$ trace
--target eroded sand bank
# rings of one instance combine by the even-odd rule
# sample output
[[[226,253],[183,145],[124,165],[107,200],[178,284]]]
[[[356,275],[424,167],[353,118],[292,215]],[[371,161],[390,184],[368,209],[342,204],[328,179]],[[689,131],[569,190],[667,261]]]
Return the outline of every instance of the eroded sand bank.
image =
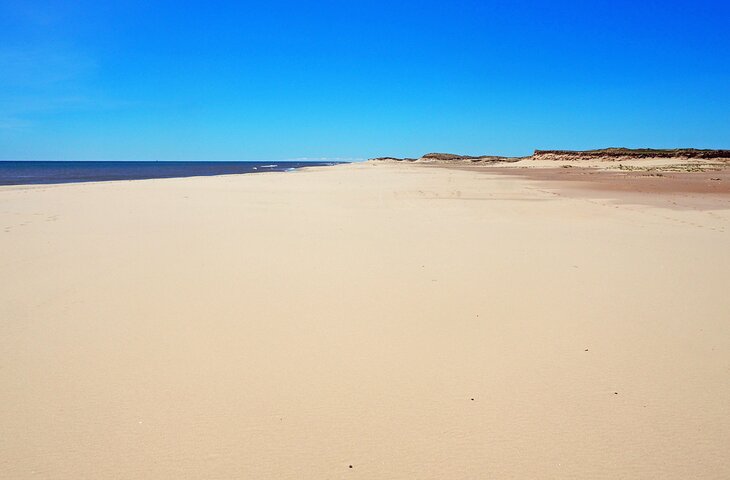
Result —
[[[530,177],[384,163],[321,168],[288,173],[0,189],[0,478],[106,479],[119,478],[363,478],[725,478],[730,476],[730,247],[730,208],[725,197],[703,198],[702,209],[616,201],[614,191],[561,195],[561,184]]]

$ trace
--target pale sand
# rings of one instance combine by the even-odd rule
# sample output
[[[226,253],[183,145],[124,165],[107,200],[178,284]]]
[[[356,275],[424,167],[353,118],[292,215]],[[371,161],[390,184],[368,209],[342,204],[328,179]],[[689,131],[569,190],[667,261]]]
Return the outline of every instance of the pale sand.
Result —
[[[0,189],[0,478],[105,479],[355,478],[426,479],[526,478],[730,478],[730,207],[672,209],[616,202],[602,195],[561,196],[557,186],[513,176],[383,163],[341,166],[286,173]]]

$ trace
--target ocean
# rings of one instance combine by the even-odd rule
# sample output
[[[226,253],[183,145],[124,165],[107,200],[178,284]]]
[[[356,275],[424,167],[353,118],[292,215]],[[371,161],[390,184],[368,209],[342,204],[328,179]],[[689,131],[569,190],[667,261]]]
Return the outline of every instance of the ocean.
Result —
[[[238,162],[220,162],[202,161],[188,162],[166,161],[19,161],[0,161],[0,185],[53,184],[66,183],[145,179],[256,173],[276,171],[289,171],[304,167],[334,165],[341,162],[299,162],[293,161],[271,162],[244,161]]]

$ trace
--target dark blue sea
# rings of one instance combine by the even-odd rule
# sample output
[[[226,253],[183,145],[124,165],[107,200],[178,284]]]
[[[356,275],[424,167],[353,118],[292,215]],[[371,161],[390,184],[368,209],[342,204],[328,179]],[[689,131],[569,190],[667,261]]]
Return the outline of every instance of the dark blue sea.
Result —
[[[0,185],[48,184],[165,178],[238,174],[278,171],[289,171],[303,167],[334,165],[341,162],[297,162],[293,161],[269,162],[244,161],[240,162],[215,162],[129,161],[124,162],[110,161],[0,161]]]

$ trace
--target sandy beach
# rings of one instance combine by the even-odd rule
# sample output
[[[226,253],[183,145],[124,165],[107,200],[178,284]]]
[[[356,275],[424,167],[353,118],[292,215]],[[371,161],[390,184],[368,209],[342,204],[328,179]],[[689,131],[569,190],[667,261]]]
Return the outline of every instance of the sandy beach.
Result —
[[[505,478],[644,479],[730,478],[730,199],[725,172],[708,174],[701,187],[633,189],[610,188],[624,177],[572,181],[559,171],[520,169],[463,169],[373,161],[283,173],[0,188],[0,479],[328,479],[452,479]]]

